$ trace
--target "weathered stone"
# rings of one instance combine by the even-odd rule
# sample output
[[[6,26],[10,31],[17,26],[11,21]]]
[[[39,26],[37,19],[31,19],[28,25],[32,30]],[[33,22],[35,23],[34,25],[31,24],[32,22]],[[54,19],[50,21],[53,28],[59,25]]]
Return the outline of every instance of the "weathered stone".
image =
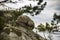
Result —
[[[4,28],[4,30],[0,35],[0,40],[45,40],[45,39],[32,31],[32,30],[34,27],[34,22],[27,16],[20,16],[17,20],[16,22],[19,24],[19,27],[12,26],[10,25],[12,27],[8,27]],[[29,29],[30,27],[30,31]],[[28,28],[25,28],[26,27]],[[32,28],[32,29],[31,30],[31,28]]]
[[[9,34],[5,33],[7,32],[2,32],[0,35],[0,40],[9,40]]]
[[[16,21],[19,25],[29,29],[30,27],[31,31],[34,27],[34,23],[28,16],[24,15],[25,16],[19,16]]]

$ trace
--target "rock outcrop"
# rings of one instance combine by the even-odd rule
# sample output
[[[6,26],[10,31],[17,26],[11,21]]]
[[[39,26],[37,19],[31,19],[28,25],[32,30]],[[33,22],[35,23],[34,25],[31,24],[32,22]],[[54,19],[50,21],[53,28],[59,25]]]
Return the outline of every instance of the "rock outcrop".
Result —
[[[18,18],[16,22],[19,26],[19,27],[12,26],[10,25],[9,27],[5,27],[3,32],[2,32],[0,36],[0,40],[45,40],[45,39],[32,31],[34,27],[34,22],[27,16],[22,16],[18,17]],[[31,28],[32,28],[32,29],[31,30]]]
[[[32,31],[34,27],[34,23],[28,16],[24,15],[25,16],[19,16],[16,21],[16,23],[20,24],[19,25],[28,29],[30,28]]]

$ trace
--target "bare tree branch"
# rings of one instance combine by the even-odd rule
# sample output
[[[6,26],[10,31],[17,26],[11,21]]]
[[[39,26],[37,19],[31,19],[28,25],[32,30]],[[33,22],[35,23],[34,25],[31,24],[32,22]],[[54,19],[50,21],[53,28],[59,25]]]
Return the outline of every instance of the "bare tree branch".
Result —
[[[16,1],[14,2],[10,0],[3,0],[5,1],[0,1],[0,5],[2,3],[17,3]],[[8,1],[9,1],[10,2],[8,2]]]
[[[10,9],[14,9],[4,4],[5,3],[13,3],[14,4],[19,2],[14,1],[16,2],[14,2],[10,0],[3,0],[5,1],[0,1],[0,5],[7,7]]]
[[[12,9],[12,8],[6,5],[1,3],[1,5],[9,8]]]
[[[5,1],[0,1],[0,3],[3,3],[9,1],[7,0],[3,0]]]

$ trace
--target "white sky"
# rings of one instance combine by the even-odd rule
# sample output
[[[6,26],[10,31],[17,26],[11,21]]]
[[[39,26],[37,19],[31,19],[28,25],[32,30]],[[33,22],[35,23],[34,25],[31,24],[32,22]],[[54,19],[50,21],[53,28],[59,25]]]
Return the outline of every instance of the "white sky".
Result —
[[[38,15],[34,17],[30,17],[34,20],[36,26],[41,23],[45,24],[46,22],[51,23],[52,17],[53,19],[53,15],[56,11],[56,13],[60,13],[60,0],[43,0],[47,2],[47,4],[45,8],[41,13],[41,14]]]
[[[47,2],[47,4],[43,11],[42,10],[41,14],[38,15],[33,17],[29,15],[28,16],[34,21],[35,25],[36,26],[41,23],[45,24],[46,22],[51,23],[51,22],[53,15],[55,12],[60,13],[60,0],[43,0]],[[24,1],[24,3],[17,3],[17,5],[13,4],[8,3],[10,4],[6,4],[7,6],[12,5],[9,7],[17,8],[21,7],[25,5],[29,5],[30,3],[35,6],[36,4],[36,2],[31,2],[33,1],[29,2],[25,0]],[[3,8],[1,7],[0,7],[1,10]],[[0,1],[1,1],[2,0],[0,0]],[[22,1],[21,0],[21,2],[22,2]]]

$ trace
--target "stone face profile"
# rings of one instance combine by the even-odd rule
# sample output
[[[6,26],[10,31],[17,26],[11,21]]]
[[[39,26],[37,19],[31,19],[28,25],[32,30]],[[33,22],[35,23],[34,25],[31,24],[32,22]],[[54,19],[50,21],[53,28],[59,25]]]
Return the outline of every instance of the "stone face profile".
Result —
[[[34,28],[34,23],[28,16],[24,15],[23,16],[19,16],[16,21],[19,25],[25,27],[29,29],[29,28],[32,29]]]

